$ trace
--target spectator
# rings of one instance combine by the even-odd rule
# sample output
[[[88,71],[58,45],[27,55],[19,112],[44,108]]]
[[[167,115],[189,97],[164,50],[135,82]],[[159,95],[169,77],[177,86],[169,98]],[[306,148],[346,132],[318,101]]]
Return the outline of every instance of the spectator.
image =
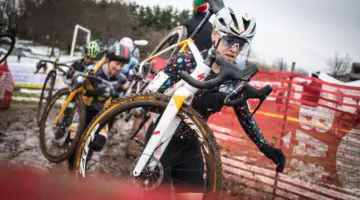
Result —
[[[198,0],[194,0],[193,3],[193,15],[190,19],[186,20],[183,24],[187,29],[187,36],[189,37],[195,30],[205,16],[208,9],[208,3],[206,3],[200,4]],[[211,40],[212,25],[208,20],[205,25],[202,29],[194,39],[196,45],[200,51],[207,49],[210,49],[212,45]]]
[[[312,78],[313,78],[310,83],[304,82],[300,84],[303,86],[303,93],[301,99],[303,102],[301,102],[305,105],[316,107],[318,104],[322,87],[321,80],[318,79],[319,77],[320,72],[316,72],[311,74]]]

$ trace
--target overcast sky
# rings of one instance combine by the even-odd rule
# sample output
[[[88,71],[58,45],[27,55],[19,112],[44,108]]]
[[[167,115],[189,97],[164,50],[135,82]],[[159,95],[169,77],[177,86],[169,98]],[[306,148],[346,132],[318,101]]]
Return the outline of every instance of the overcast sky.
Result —
[[[256,57],[271,64],[275,59],[283,57],[286,62],[296,61],[296,66],[303,68],[310,72],[321,70],[325,70],[327,66],[326,62],[327,58],[332,57],[337,52],[342,56],[349,54],[353,61],[360,62],[360,0],[303,0],[299,1],[291,0],[224,0],[225,5],[242,12],[247,12],[256,18],[257,22],[257,33],[253,41],[253,48],[256,54]],[[191,9],[192,0],[135,0],[135,2],[144,5],[155,5],[166,6],[171,5],[179,9]]]

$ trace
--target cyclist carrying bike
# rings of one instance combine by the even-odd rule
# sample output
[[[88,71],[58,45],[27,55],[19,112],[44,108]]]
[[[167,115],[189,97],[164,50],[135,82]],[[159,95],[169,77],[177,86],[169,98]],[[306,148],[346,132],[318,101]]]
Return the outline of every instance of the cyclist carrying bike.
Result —
[[[114,88],[119,95],[129,86],[129,82],[126,77],[126,76],[120,73],[124,66],[129,63],[131,56],[130,51],[128,47],[116,41],[108,50],[107,55],[108,60],[102,67],[95,75],[109,82],[113,83]],[[108,86],[104,84],[98,83],[95,81],[91,81],[91,83],[95,89],[101,93],[99,96],[95,97],[90,106],[87,106],[86,111],[86,121],[85,128],[89,125],[94,117],[102,110],[106,99],[110,96],[110,92]],[[107,134],[100,134],[96,138],[92,146],[93,150],[100,150],[105,143]]]
[[[216,51],[228,61],[234,62],[242,50],[250,43],[256,32],[256,20],[246,15],[238,15],[230,8],[224,8],[219,11],[215,17],[211,36],[213,45],[211,49]],[[281,149],[271,146],[265,138],[250,111],[248,103],[234,107],[234,111],[242,127],[248,136],[265,156],[270,159],[277,165],[276,170],[281,173],[284,169],[286,159]],[[198,111],[206,120],[213,114],[221,111],[225,97],[229,93],[236,83],[230,83],[211,90],[199,90],[195,96],[191,107]],[[195,186],[204,186],[202,166],[204,165],[201,159],[191,160],[182,163],[167,173],[171,176],[174,187],[178,186],[184,186],[183,182],[193,186],[193,190],[183,192],[201,193],[201,188]],[[190,74],[196,67],[196,63],[191,51],[180,53],[171,60],[164,69],[164,72],[169,75],[169,79],[161,89],[164,91],[171,86],[180,80],[180,71],[185,70]],[[164,153],[161,159],[164,166],[171,166],[174,159],[174,154],[181,146],[183,138],[174,136]],[[183,151],[177,157],[183,157],[183,159],[179,158],[176,160],[184,160],[200,153],[199,143],[194,142],[189,145],[187,145]],[[205,81],[217,77],[221,67],[215,63],[211,66],[212,70]],[[194,169],[189,171],[179,173],[179,169]],[[205,58],[209,51],[207,50],[202,53]]]
[[[95,62],[97,57],[100,52],[100,46],[98,42],[96,41],[91,41],[86,45],[84,58],[81,59],[81,60],[74,62],[71,66],[75,69],[73,70],[82,72],[87,71],[91,69],[95,66]],[[63,137],[65,134],[64,129],[65,131],[66,126],[64,124],[63,128],[57,130],[55,134],[55,139],[59,139]],[[66,79],[70,80],[73,79],[74,74],[75,72],[71,69],[69,69],[66,75]],[[65,114],[64,120],[60,123],[66,123],[67,116],[71,113],[71,108],[67,108],[65,111],[64,116]],[[73,123],[76,128],[77,124],[76,119]]]
[[[201,159],[189,159],[201,154],[199,141],[195,139],[191,134],[182,132],[181,123],[161,158],[161,162],[164,167],[164,174],[163,183],[172,183],[176,191],[180,193],[202,193],[204,184],[204,161]],[[250,43],[256,32],[256,24],[255,20],[247,15],[237,15],[229,8],[224,8],[219,11],[215,17],[212,33],[212,48],[203,52],[205,58],[210,51],[216,51],[229,62],[234,62],[242,50]],[[270,159],[277,165],[276,170],[281,173],[284,169],[286,159],[281,149],[275,148],[268,143],[249,110],[249,106],[247,103],[243,105],[235,106],[234,110],[239,121],[244,130],[250,138],[264,155]],[[192,106],[196,110],[207,120],[211,115],[220,111],[224,104],[224,100],[237,82],[232,82],[211,90],[199,90],[195,95]],[[163,71],[170,77],[161,88],[160,92],[165,90],[173,85],[180,80],[180,72],[184,70],[190,74],[196,68],[196,62],[191,52],[182,52],[172,58]],[[213,79],[218,76],[221,67],[215,63],[211,66],[212,70],[205,80]],[[147,133],[153,133],[150,127]],[[95,137],[95,142],[100,135],[100,134]],[[105,140],[101,145],[104,146]],[[179,153],[179,149],[183,150]],[[101,136],[105,139],[107,137]]]
[[[129,82],[124,75],[120,73],[124,65],[130,61],[130,52],[128,48],[116,41],[113,45],[108,48],[106,56],[107,56],[107,61],[99,70],[94,76],[98,77],[109,82],[111,82],[117,94],[121,94],[129,86]],[[106,100],[110,95],[110,91],[108,85],[100,83],[96,81],[91,81],[90,79],[91,84],[94,88],[92,90],[96,90],[97,95],[90,95],[94,97],[90,105],[86,106],[85,111],[85,129],[91,122],[94,118],[103,108]],[[104,145],[107,139],[107,133],[100,132],[95,138],[95,140],[90,144],[91,148],[95,151],[100,151]],[[69,170],[72,170],[72,164],[74,160],[74,154],[68,158]],[[85,97],[87,94],[85,91]]]

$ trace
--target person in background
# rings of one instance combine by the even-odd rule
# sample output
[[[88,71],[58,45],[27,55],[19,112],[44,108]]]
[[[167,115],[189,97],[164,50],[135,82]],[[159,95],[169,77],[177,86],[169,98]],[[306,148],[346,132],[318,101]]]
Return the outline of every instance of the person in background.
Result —
[[[120,73],[122,69],[130,60],[131,56],[128,47],[116,41],[107,51],[107,56],[108,60],[95,75],[110,82],[115,83],[114,87],[117,93],[120,94],[130,86],[128,81],[124,75]],[[89,125],[95,116],[102,110],[106,100],[109,95],[108,86],[105,84],[99,83],[95,82],[91,82],[95,89],[102,90],[104,95],[98,97],[94,99],[90,106],[87,106],[86,111],[86,123],[85,128]],[[105,143],[107,138],[107,134],[100,132],[95,138],[91,145],[92,149],[97,151],[101,150]]]
[[[190,19],[186,20],[183,24],[187,29],[187,36],[189,37],[195,30],[205,16],[208,9],[208,3],[203,3],[203,1],[195,0],[193,2],[193,15]],[[200,51],[207,50],[205,49],[210,49],[212,45],[211,36],[212,29],[212,25],[208,20],[202,29],[194,39],[196,45]]]
[[[91,41],[86,45],[84,53],[84,57],[80,60],[73,63],[72,66],[76,71],[80,71],[82,72],[86,70],[88,70],[94,67],[95,63],[100,52],[100,46],[98,42],[96,41]],[[69,70],[67,75],[67,79],[71,79],[74,73],[72,70]]]
[[[305,105],[315,107],[317,106],[319,101],[322,87],[321,79],[320,81],[319,78],[320,72],[315,72],[311,74],[312,79],[309,83],[305,81],[299,84],[303,86],[303,93],[301,97],[302,103]]]
[[[138,59],[134,56],[135,50],[135,45],[132,39],[128,37],[125,37],[120,40],[120,44],[124,45],[125,46],[129,49],[130,55],[131,57],[129,63],[125,65],[124,66],[121,71],[121,73],[125,75],[130,82],[132,79],[133,74],[132,73],[132,69],[139,64],[139,63]]]
[[[124,65],[128,63],[130,59],[130,54],[129,50],[126,46],[119,43],[120,42],[116,42],[111,46],[109,47],[106,54],[107,62],[103,64],[99,71],[93,75],[112,83],[116,93],[119,95],[129,87],[129,83],[124,75],[120,73]],[[110,97],[110,91],[107,85],[94,80],[89,80],[94,89],[98,91],[100,95],[94,96],[90,105],[85,106],[85,129],[103,108],[106,100]],[[105,130],[97,135],[90,145],[91,149],[95,151],[100,151],[103,147],[107,139],[108,131],[109,130]],[[74,159],[74,153],[68,159],[69,170],[72,170]],[[75,116],[71,126],[77,128],[79,123]],[[85,95],[86,97],[86,90]]]

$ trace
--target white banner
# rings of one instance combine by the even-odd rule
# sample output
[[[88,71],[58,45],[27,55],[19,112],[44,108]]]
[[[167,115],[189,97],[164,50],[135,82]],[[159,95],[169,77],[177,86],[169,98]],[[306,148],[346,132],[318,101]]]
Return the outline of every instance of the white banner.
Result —
[[[42,88],[44,82],[46,78],[47,74],[40,72],[38,74],[34,74],[35,68],[35,64],[33,68],[26,67],[21,63],[11,63],[11,65],[9,65],[9,69],[11,72],[15,86],[25,88]],[[62,77],[62,76],[57,75],[56,80],[55,88],[58,89],[66,87],[65,83],[63,82]]]

